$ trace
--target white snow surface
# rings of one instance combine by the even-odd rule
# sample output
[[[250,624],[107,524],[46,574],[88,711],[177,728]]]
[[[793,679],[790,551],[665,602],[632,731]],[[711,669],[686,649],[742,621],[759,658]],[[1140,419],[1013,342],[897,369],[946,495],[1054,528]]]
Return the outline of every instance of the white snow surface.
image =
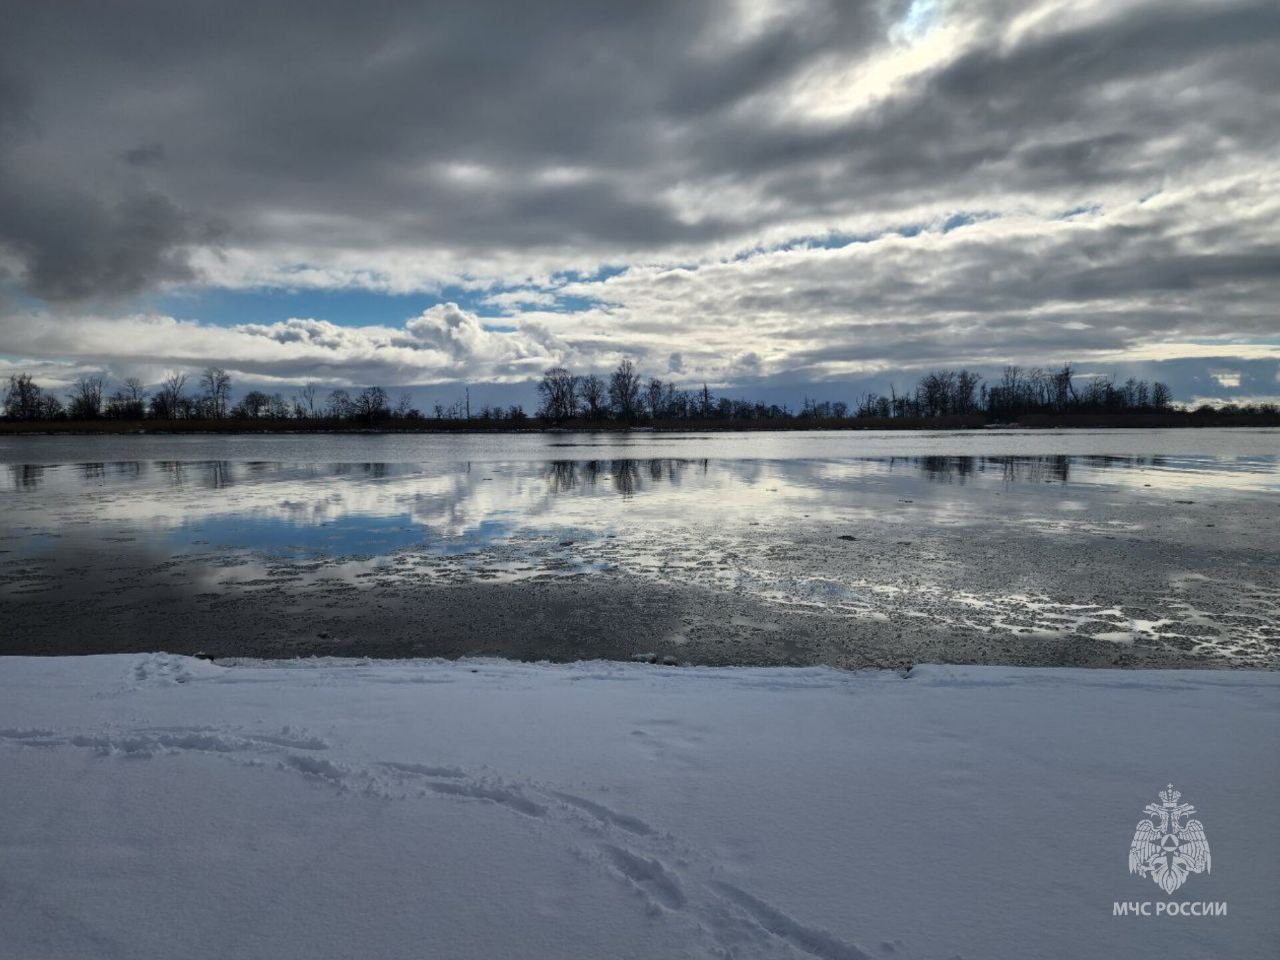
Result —
[[[639,664],[320,660],[223,664],[161,655],[0,659],[0,958],[546,958],[779,957],[830,960],[921,958],[1273,958],[1280,955],[1280,763],[1280,674],[1242,671],[1108,671],[922,666],[909,672],[848,673],[825,669],[669,668]],[[1196,807],[1212,849],[1211,873],[1192,876],[1172,897],[1127,868],[1128,845],[1145,806],[1171,781]],[[1225,917],[1113,917],[1114,901],[1227,902]]]

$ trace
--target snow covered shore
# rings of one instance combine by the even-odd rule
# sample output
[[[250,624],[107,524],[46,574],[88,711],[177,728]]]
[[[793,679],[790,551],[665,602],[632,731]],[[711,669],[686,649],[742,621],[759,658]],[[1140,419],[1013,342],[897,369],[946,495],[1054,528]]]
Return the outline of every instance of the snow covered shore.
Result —
[[[1269,958],[1280,955],[1280,816],[1280,674],[1239,671],[1102,671],[959,667],[853,674],[823,669],[683,669],[608,662],[553,666],[491,661],[294,661],[224,665],[164,655],[0,659],[0,958],[798,957],[842,958]],[[1212,872],[1193,876],[1171,897],[1126,865],[1135,825],[1169,781],[1195,806],[1212,848]],[[1225,917],[1112,916],[1115,901],[1227,902]]]

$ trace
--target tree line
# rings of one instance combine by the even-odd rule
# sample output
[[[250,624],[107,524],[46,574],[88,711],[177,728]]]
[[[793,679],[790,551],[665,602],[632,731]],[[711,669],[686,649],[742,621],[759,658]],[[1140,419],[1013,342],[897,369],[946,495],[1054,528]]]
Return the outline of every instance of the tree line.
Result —
[[[860,417],[897,418],[931,418],[980,414],[992,420],[1010,420],[1029,414],[1164,411],[1171,408],[1173,397],[1167,384],[1129,377],[1121,383],[1103,375],[1079,378],[1071,363],[1052,370],[1006,365],[999,380],[989,383],[980,375],[967,369],[934,371],[922,377],[913,389],[900,394],[891,386],[889,396],[869,392],[861,398],[853,415]]]
[[[540,400],[539,418],[549,422],[617,420],[622,422],[720,419],[746,421],[806,419],[821,420],[924,420],[951,417],[980,416],[989,420],[1007,420],[1033,413],[1166,411],[1172,408],[1172,394],[1167,384],[1131,378],[1119,383],[1108,377],[1079,378],[1070,363],[1052,371],[1006,366],[999,380],[989,384],[982,375],[966,369],[933,371],[923,376],[914,386],[901,392],[891,385],[889,394],[865,393],[852,405],[843,401],[805,400],[797,412],[784,405],[713,395],[705,384],[697,390],[680,389],[673,383],[641,376],[630,360],[623,360],[606,380],[594,374],[576,375],[563,366],[546,369],[538,385]]]
[[[538,425],[670,423],[724,421],[779,426],[807,422],[903,422],[954,419],[1005,422],[1036,414],[1117,414],[1172,411],[1174,399],[1166,383],[1133,378],[1120,381],[1104,376],[1079,376],[1071,363],[1052,370],[1007,366],[994,381],[966,368],[930,371],[907,389],[864,393],[853,402],[805,400],[800,408],[713,394],[706,384],[692,390],[656,377],[644,377],[631,360],[624,360],[607,376],[576,374],[561,365],[547,369],[538,382]],[[211,365],[194,377],[184,371],[173,371],[150,388],[135,377],[122,380],[109,392],[107,379],[99,375],[80,376],[62,397],[40,387],[28,373],[10,375],[4,398],[4,414],[10,420],[249,420],[258,421],[323,420],[372,425],[394,421],[452,421],[523,424],[529,420],[521,405],[471,407],[469,388],[454,404],[435,404],[428,416],[414,406],[411,394],[403,393],[395,403],[381,386],[323,391],[309,382],[288,396],[250,389],[233,402],[231,374]],[[1225,406],[1215,412],[1277,414],[1274,406],[1249,407]]]
[[[149,389],[138,378],[126,378],[109,394],[105,377],[96,375],[82,376],[72,384],[64,399],[40,387],[28,373],[11,374],[4,400],[4,415],[13,420],[223,420],[255,420],[328,419],[374,423],[395,419],[423,418],[407,392],[393,405],[385,389],[375,386],[352,390],[337,388],[323,395],[317,384],[308,383],[287,398],[282,394],[250,389],[232,403],[232,377],[221,367],[206,367],[194,380],[184,370],[170,373]]]

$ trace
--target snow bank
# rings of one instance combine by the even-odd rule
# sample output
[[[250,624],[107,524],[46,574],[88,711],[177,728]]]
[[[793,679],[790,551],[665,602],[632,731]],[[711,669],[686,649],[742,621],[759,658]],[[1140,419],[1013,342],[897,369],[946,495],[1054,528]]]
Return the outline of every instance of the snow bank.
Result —
[[[818,669],[670,669],[652,665],[317,661],[221,665],[164,655],[0,660],[0,958],[649,957],[942,958],[1275,957],[1280,951],[1278,911],[1280,674],[1247,672],[1147,672],[921,667],[908,676]],[[1171,897],[1127,868],[1129,844],[1144,809],[1170,781],[1195,805],[1212,849],[1212,872],[1193,876]],[[1113,916],[1115,902],[1226,902],[1223,916]]]

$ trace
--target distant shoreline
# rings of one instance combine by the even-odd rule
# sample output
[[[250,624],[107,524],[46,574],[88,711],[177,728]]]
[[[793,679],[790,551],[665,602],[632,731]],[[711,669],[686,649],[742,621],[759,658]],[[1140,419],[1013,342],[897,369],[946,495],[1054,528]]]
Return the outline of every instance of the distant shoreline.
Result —
[[[275,420],[253,419],[191,420],[0,421],[0,436],[44,435],[257,434],[406,434],[605,432],[782,432],[848,430],[935,430],[1124,428],[1129,429],[1254,427],[1280,427],[1280,414],[1194,411],[1126,412],[1116,415],[1081,413],[1027,415],[1013,422],[994,422],[980,416],[956,416],[933,418],[800,418],[781,421],[726,421],[714,418],[684,419],[637,425],[606,421],[572,420],[557,424],[531,419],[518,426],[509,421],[433,419],[386,421],[372,425],[323,418]]]

